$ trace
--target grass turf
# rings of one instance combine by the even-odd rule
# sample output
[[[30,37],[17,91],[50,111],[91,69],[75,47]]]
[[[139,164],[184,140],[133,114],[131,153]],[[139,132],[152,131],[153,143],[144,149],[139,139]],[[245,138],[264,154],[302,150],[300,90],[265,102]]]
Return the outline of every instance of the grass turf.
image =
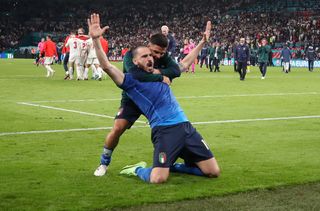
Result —
[[[223,195],[252,190],[317,181],[320,181],[320,159],[319,155],[320,119],[314,118],[262,121],[256,120],[263,118],[310,116],[320,115],[319,107],[320,99],[320,72],[309,73],[306,69],[293,69],[291,74],[283,74],[280,68],[268,68],[267,79],[261,80],[257,67],[248,75],[246,81],[239,81],[238,75],[229,67],[222,67],[222,73],[212,73],[198,68],[196,74],[183,74],[181,78],[175,80],[171,87],[191,122],[199,122],[196,127],[211,147],[222,169],[222,176],[217,179],[210,179],[188,175],[172,174],[167,184],[157,185],[146,184],[134,177],[125,177],[118,174],[123,166],[143,160],[152,163],[152,145],[150,139],[150,131],[149,127],[133,128],[125,133],[113,155],[113,160],[107,176],[99,178],[93,177],[93,171],[97,166],[107,130],[93,130],[78,132],[65,132],[5,135],[8,132],[35,131],[106,127],[112,126],[113,120],[105,116],[94,116],[53,109],[59,108],[105,115],[114,116],[119,105],[120,90],[109,79],[102,81],[63,81],[63,71],[61,66],[55,64],[56,74],[53,79],[45,79],[45,69],[33,66],[31,60],[0,60],[0,110],[1,114],[0,125],[0,205],[1,209],[32,210],[49,210],[98,209],[133,206],[158,202],[165,202]],[[230,123],[211,123],[209,121],[240,120],[251,119],[251,121]],[[36,106],[18,104],[22,102],[32,103]],[[142,122],[135,126],[146,126]]]

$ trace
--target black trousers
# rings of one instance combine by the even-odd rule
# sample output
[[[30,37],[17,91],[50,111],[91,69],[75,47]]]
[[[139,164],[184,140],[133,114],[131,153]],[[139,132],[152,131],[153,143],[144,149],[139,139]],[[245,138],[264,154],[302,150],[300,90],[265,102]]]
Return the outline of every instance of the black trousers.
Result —
[[[240,76],[240,80],[244,80],[247,72],[247,62],[238,62],[237,67],[237,72],[238,72]]]
[[[314,65],[314,60],[308,60],[308,67],[309,71],[313,71]]]
[[[221,67],[219,67],[220,61],[220,60],[216,58],[214,58],[213,61],[215,67],[214,72],[220,72],[219,68]]]
[[[209,67],[211,73],[212,71],[212,69],[214,58],[209,58]]]
[[[207,57],[201,57],[200,60],[200,68],[202,68],[203,64],[204,62],[206,66],[207,69],[208,67],[208,61]]]
[[[265,77],[267,70],[267,63],[265,62],[260,62],[259,67],[260,71],[262,75],[262,77]]]
[[[66,73],[68,70],[68,64],[69,56],[69,52],[67,52],[64,58],[63,63],[64,69]]]

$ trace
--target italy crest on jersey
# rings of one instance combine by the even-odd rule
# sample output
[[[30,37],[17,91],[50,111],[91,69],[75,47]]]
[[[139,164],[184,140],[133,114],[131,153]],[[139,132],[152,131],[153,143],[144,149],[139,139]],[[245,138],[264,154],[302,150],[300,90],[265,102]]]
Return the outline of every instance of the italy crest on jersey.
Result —
[[[163,164],[166,162],[167,158],[166,153],[165,152],[161,152],[160,154],[159,152],[159,161],[162,165]]]

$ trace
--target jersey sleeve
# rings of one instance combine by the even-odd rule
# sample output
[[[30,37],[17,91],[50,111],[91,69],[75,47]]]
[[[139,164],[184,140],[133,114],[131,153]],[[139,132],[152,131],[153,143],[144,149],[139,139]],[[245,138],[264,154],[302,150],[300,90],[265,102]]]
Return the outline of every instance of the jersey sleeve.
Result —
[[[137,80],[135,80],[131,74],[123,74],[125,75],[123,83],[120,85],[118,87],[125,91],[127,91],[135,87],[135,86],[137,82]]]
[[[123,72],[126,73],[128,72],[128,70],[134,67],[134,64],[132,60],[133,59],[132,54],[129,50],[125,55],[123,59]]]
[[[177,77],[180,77],[181,74],[179,66],[167,53],[162,59],[163,59],[163,65],[167,68],[164,68],[160,69],[161,74],[165,76],[166,76],[172,80]]]

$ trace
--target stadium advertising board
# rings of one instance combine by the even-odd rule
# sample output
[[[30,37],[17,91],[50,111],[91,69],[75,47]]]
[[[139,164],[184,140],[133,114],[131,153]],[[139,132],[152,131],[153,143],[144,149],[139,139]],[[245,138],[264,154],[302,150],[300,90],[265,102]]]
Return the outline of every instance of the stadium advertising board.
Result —
[[[290,61],[290,65],[293,67],[303,67],[308,68],[308,61],[306,60],[298,59],[294,59]],[[279,59],[273,59],[273,64],[276,66],[281,66],[281,60]],[[314,63],[314,67],[320,67],[320,60],[315,60]]]
[[[12,53],[1,53],[0,56],[1,59],[13,59],[14,57]]]
[[[308,61],[306,60],[298,59],[294,59],[290,61],[291,68],[292,67],[299,67],[308,68]],[[226,57],[223,61],[223,65],[232,65],[234,64],[234,60],[232,57],[231,61],[228,61],[228,60]],[[281,60],[279,59],[273,59],[273,62],[274,66],[282,66],[281,64]],[[320,66],[320,60],[315,60],[314,63],[314,68],[319,68]]]

